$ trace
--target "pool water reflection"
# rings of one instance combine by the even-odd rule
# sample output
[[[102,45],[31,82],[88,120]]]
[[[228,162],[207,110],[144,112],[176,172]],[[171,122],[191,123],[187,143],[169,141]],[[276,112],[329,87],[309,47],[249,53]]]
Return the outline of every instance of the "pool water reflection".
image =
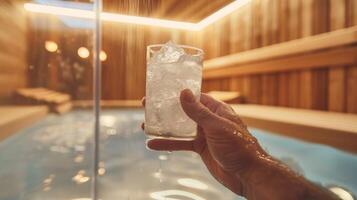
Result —
[[[99,182],[100,198],[104,200],[119,199],[145,200],[149,199],[184,200],[214,200],[218,199],[233,200],[241,199],[214,180],[202,163],[198,155],[190,152],[156,152],[146,149],[145,144],[146,139],[140,127],[143,117],[143,111],[138,109],[124,109],[120,110],[104,110],[101,117],[102,125],[100,157]],[[90,183],[91,176],[93,121],[91,111],[83,110],[76,110],[62,116],[50,115],[43,120],[5,140],[0,143],[0,181],[0,199],[8,200],[27,199],[90,199]],[[332,185],[339,186],[355,193],[357,188],[357,176],[354,172],[357,167],[357,156],[320,145],[312,144],[266,133],[262,130],[252,129],[253,133],[267,150],[273,155],[281,159],[295,170],[312,180],[325,186]]]

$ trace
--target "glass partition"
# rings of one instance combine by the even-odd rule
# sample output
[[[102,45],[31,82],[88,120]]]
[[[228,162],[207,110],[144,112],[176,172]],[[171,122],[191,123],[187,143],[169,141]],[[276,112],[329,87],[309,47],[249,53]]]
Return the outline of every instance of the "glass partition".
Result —
[[[94,124],[93,99],[94,47],[95,22],[94,17],[94,1],[60,0],[36,0],[30,1],[16,0],[6,0],[0,2],[0,76],[0,180],[0,199],[8,200],[27,199],[90,199],[92,194],[91,184],[93,177],[93,140]],[[92,17],[83,17],[82,13],[91,13]]]

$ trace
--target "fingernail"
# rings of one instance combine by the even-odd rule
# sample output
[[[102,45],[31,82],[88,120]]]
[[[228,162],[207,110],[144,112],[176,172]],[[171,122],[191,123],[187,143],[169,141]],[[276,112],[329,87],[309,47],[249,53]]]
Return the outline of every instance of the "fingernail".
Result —
[[[149,147],[149,145],[150,139],[146,139],[145,143],[146,145],[145,144],[146,149],[150,151],[155,151]]]
[[[183,98],[183,100],[189,103],[191,103],[195,102],[195,98],[192,92],[190,91],[192,90],[186,89],[182,91],[181,94]]]

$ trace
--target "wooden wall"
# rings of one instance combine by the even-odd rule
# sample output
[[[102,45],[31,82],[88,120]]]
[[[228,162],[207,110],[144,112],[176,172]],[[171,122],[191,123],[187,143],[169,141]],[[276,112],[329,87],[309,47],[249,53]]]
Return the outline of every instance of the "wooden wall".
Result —
[[[208,59],[262,47],[291,40],[353,26],[357,25],[357,1],[349,0],[268,0],[253,0],[251,4],[233,14],[226,19],[213,25],[206,30],[204,35],[210,35],[210,43],[201,44],[205,51]],[[246,98],[246,103],[324,110],[357,113],[357,87],[356,80],[357,63],[349,66],[327,66],[323,68],[313,69],[294,70],[262,74],[254,74],[212,79],[205,79],[203,85],[204,91],[217,90],[227,90],[240,91]],[[199,46],[194,40],[187,43]]]
[[[17,88],[26,86],[27,82],[27,64],[26,55],[27,50],[26,31],[26,18],[21,6],[18,1],[6,0],[1,0],[0,3],[0,72],[0,103],[4,103],[9,101],[9,97],[11,96],[13,91]]]
[[[103,91],[102,97],[106,100],[117,99],[140,99],[145,95],[146,63],[146,46],[150,44],[164,43],[171,40],[177,43],[191,45],[202,48],[205,52],[206,60],[259,48],[357,25],[357,1],[353,0],[252,0],[249,4],[203,30],[198,32],[189,32],[153,27],[122,24],[107,22],[103,22],[103,49],[108,55],[107,61],[103,62],[102,87]],[[282,106],[357,113],[356,81],[357,65],[326,66],[316,69],[308,68],[262,74],[255,74],[216,78],[204,78],[203,85],[203,91],[218,90],[229,90],[241,92],[245,98],[247,103]],[[123,0],[121,1],[104,1],[104,10],[111,12],[120,12],[124,9],[128,15],[160,16],[160,4],[167,1],[141,0]],[[76,34],[74,41],[65,46],[77,45],[80,38],[87,38],[87,44],[90,39],[91,30],[81,32],[68,28],[67,35]],[[56,84],[52,80],[51,76],[47,76],[48,70],[45,66],[43,74],[49,81],[41,85],[56,88]],[[58,32],[56,37],[62,41],[68,40],[62,36],[63,32]],[[90,97],[90,87],[87,87],[82,96]],[[172,9],[181,16],[183,11]],[[169,8],[174,8],[174,3],[170,2]],[[57,82],[62,83],[61,78]],[[79,93],[76,89],[73,93]],[[92,82],[88,81],[87,86]]]
[[[92,65],[93,55],[92,51],[93,45],[93,28],[68,27],[61,20],[54,16],[44,15],[40,15],[32,13],[28,13],[29,24],[28,33],[28,47],[35,49],[28,52],[29,78],[29,87],[44,87],[49,89],[67,93],[71,95],[73,99],[92,99],[93,81],[92,82],[93,72],[93,63]],[[77,52],[80,47],[86,47],[90,52],[89,58],[83,58],[79,57]],[[54,52],[50,52],[46,50],[45,45],[46,41],[56,42],[58,49]],[[94,23],[90,21],[81,21],[91,26]]]

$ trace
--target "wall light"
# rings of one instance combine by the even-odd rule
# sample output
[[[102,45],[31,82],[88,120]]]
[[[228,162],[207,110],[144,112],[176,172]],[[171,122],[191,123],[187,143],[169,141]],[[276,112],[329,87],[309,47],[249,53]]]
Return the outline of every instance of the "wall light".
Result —
[[[251,1],[249,0],[236,0],[231,3],[227,5],[210,15],[204,19],[197,23],[183,22],[179,21],[167,20],[155,18],[143,17],[126,15],[104,12],[101,13],[101,19],[105,21],[109,21],[113,22],[134,24],[141,25],[145,25],[184,30],[194,31],[198,31],[228,15],[237,9]],[[24,7],[27,11],[46,14],[65,16],[75,17],[87,19],[94,19],[95,15],[93,11],[78,9],[55,6],[46,5],[31,3],[25,3]]]
[[[79,57],[84,58],[88,58],[90,54],[89,50],[85,47],[80,47],[77,51],[77,52],[79,56]]]
[[[107,60],[107,54],[105,53],[106,52],[102,50],[100,53],[100,57],[99,55],[101,61],[103,61],[103,62]]]
[[[52,41],[46,41],[45,44],[45,49],[50,52],[56,52],[58,48],[58,46],[56,42]]]

